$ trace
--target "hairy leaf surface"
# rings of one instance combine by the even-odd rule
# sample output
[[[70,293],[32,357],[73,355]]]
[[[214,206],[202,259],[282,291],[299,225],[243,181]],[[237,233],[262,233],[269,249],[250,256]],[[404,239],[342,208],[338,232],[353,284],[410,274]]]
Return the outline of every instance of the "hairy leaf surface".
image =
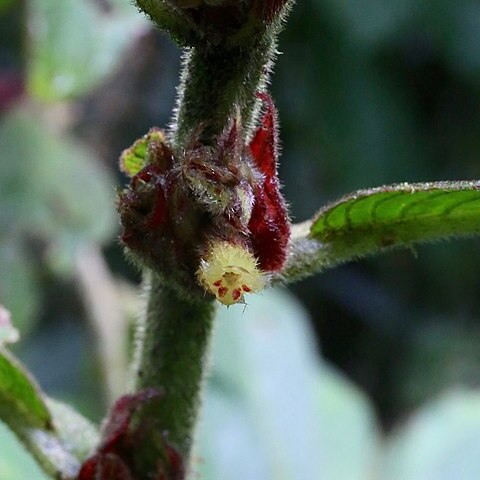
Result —
[[[359,257],[377,253],[386,249],[402,246],[410,246],[415,243],[440,240],[450,237],[466,236],[480,233],[480,181],[459,181],[409,184],[405,183],[358,191],[342,198],[322,208],[312,222],[306,222],[294,227],[289,259],[285,269],[278,279],[290,281]]]
[[[312,237],[327,242],[341,241],[347,244],[357,244],[355,248],[363,248],[357,243],[375,248],[375,244],[380,248],[417,241],[433,240],[443,236],[472,234],[480,231],[480,182],[440,182],[421,184],[403,184],[356,192],[322,209],[312,224],[311,231]]]

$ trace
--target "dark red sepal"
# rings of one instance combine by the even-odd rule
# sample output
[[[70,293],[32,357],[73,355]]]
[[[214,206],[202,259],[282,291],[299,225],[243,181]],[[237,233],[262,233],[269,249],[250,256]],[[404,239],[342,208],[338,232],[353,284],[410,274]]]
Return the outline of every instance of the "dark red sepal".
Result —
[[[256,165],[269,181],[277,180],[277,163],[279,155],[279,148],[277,112],[272,99],[268,93],[257,93],[257,97],[265,103],[266,109],[261,121],[260,125],[256,131],[252,140],[249,146]]]
[[[251,241],[254,253],[258,260],[260,268],[265,271],[279,271],[283,266],[287,256],[288,244],[290,236],[290,225],[286,205],[281,193],[277,173],[277,164],[279,152],[279,147],[276,110],[270,96],[264,92],[257,95],[266,105],[266,109],[261,121],[261,125],[257,130],[250,144],[250,150],[256,166],[264,176],[263,183],[254,190],[255,201],[248,227],[251,233]]]

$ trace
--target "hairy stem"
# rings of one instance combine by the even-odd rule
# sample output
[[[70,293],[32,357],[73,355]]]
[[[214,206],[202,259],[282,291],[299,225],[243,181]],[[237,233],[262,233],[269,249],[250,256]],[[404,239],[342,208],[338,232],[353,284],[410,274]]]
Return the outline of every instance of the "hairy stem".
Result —
[[[139,348],[137,356],[136,390],[152,387],[163,390],[163,396],[155,415],[156,420],[168,433],[169,439],[187,458],[191,449],[192,435],[200,401],[199,397],[202,384],[212,327],[215,308],[211,300],[200,298],[187,299],[178,295],[177,291],[166,287],[156,276],[153,275],[147,288],[148,303],[145,321],[141,327],[137,337]]]
[[[161,389],[165,392],[153,419],[168,433],[168,438],[182,453],[188,466],[192,443],[192,439],[198,412],[214,315],[214,306],[211,301],[197,296],[188,297],[169,287],[167,283],[152,274],[148,288],[148,305],[145,320],[139,331],[136,356],[136,390],[152,387]],[[255,93],[263,88],[267,78],[275,49],[275,33],[273,29],[267,29],[240,47],[227,48],[223,46],[204,48],[191,48],[186,52],[174,124],[171,131],[171,139],[179,151],[186,147],[190,132],[197,132],[204,144],[214,144],[216,138],[226,127],[230,118],[240,110],[246,136],[254,123],[257,103]],[[146,445],[142,449],[151,449],[150,460],[155,458],[155,447]]]
[[[189,132],[200,129],[201,139],[206,144],[212,143],[217,135],[221,133],[230,118],[236,113],[238,107],[242,116],[242,122],[247,133],[252,127],[255,118],[256,92],[263,89],[268,77],[275,48],[275,42],[271,33],[267,32],[247,46],[225,49],[221,48],[205,50],[193,48],[186,51],[179,96],[174,125],[173,139],[175,144],[179,146],[183,145]]]

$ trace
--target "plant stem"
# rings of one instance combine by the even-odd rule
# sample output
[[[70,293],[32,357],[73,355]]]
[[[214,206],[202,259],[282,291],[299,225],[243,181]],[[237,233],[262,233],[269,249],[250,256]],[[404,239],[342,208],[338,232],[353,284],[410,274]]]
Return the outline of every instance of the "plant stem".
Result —
[[[254,123],[256,110],[256,92],[263,89],[268,77],[276,44],[272,33],[268,31],[259,38],[253,40],[250,45],[227,49],[220,48],[204,50],[194,48],[187,50],[184,59],[184,68],[182,73],[180,91],[174,124],[173,141],[178,146],[184,145],[189,133],[200,129],[201,141],[206,144],[211,144],[227,125],[230,118],[236,114],[236,109],[239,108],[242,118],[242,123],[246,133],[250,131]]]
[[[215,309],[212,301],[197,297],[189,299],[179,295],[176,290],[168,288],[157,277],[152,275],[147,291],[149,300],[144,324],[139,333],[137,359],[136,390],[152,387],[161,389],[164,393],[154,418],[168,434],[168,438],[187,459],[191,448],[193,432],[200,402],[200,393],[211,334]]]
[[[153,419],[168,433],[168,438],[184,457],[188,469],[193,434],[198,414],[202,384],[204,378],[215,309],[212,301],[195,294],[189,297],[168,286],[168,282],[151,274],[147,293],[148,305],[144,323],[140,328],[137,340],[135,389],[158,388],[163,390],[164,394]],[[190,48],[186,53],[174,125],[171,132],[172,141],[179,151],[185,148],[191,132],[198,132],[204,145],[214,144],[216,138],[226,127],[231,117],[240,109],[245,135],[253,125],[256,111],[256,92],[263,88],[270,69],[271,59],[275,50],[275,36],[272,30],[249,42],[248,46],[226,49],[222,47],[203,49]],[[140,450],[151,449],[150,459],[155,459],[155,446],[144,445]]]

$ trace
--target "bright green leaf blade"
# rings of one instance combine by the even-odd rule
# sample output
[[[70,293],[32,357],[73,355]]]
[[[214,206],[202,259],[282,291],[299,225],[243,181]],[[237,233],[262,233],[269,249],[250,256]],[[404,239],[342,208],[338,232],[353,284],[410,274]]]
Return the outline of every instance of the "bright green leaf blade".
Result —
[[[400,184],[394,186],[356,192],[321,210],[311,226],[311,236],[324,242],[343,241],[347,244],[354,243],[358,236],[364,241],[381,248],[395,244],[406,244],[416,241],[435,239],[442,236],[471,234],[480,231],[480,182],[441,182],[422,184]]]
[[[364,255],[373,254],[388,248],[411,245],[416,242],[425,242],[480,233],[480,182],[459,181],[418,184],[400,184],[355,192],[321,209],[311,224],[307,222],[298,226],[292,242],[292,253],[283,276],[287,280],[300,277]]]
[[[20,364],[6,350],[0,349],[0,417],[9,425],[16,425],[20,423],[31,428],[49,429],[52,423],[52,419],[49,411],[42,397],[38,388]]]
[[[452,391],[438,400],[427,405],[414,414],[403,427],[396,432],[388,441],[381,480],[478,480],[480,470],[480,391]]]
[[[163,131],[157,127],[153,127],[141,138],[134,142],[132,146],[123,151],[120,157],[120,170],[128,176],[132,177],[139,173],[151,160],[149,153],[149,146],[153,141],[159,148],[165,140],[165,135]]]
[[[198,456],[201,460],[194,468],[193,478],[200,480],[269,480],[369,480],[377,452],[377,433],[370,404],[357,389],[329,367],[319,361],[304,311],[291,296],[279,291],[269,291],[263,295],[251,297],[245,311],[241,306],[221,310],[213,345],[214,370],[208,388],[198,438]]]
[[[123,151],[120,157],[120,170],[128,176],[132,177],[138,173],[142,168],[144,168],[147,162],[147,151],[148,143],[145,137],[138,140],[129,148]]]

